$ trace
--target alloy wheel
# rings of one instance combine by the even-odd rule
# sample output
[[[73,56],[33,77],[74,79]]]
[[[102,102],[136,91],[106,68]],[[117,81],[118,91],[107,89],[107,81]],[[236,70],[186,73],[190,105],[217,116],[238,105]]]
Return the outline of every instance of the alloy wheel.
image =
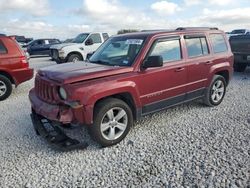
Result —
[[[0,97],[4,95],[6,93],[7,89],[7,88],[6,84],[2,81],[0,81]]]
[[[212,91],[211,98],[214,103],[217,103],[223,98],[225,90],[225,86],[223,82],[220,80],[216,80],[218,81],[215,81],[212,87]]]
[[[101,133],[104,138],[108,140],[115,140],[122,136],[126,129],[128,124],[128,116],[125,110],[119,107],[116,107],[112,108],[106,112],[102,119],[100,129],[101,127]]]

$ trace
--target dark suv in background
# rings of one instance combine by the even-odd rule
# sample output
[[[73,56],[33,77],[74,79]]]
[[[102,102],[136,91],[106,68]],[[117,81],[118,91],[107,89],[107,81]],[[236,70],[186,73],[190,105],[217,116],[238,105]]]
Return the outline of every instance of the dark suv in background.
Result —
[[[250,66],[250,35],[238,35],[236,36],[231,36],[229,40],[231,45],[232,51],[234,54],[234,70],[238,72],[242,72],[247,68],[245,67]]]
[[[27,52],[32,56],[33,55],[44,55],[49,56],[50,54],[50,47],[53,45],[62,43],[61,42],[61,41],[57,39],[38,39],[34,40],[29,43],[25,46],[23,46],[27,48]]]

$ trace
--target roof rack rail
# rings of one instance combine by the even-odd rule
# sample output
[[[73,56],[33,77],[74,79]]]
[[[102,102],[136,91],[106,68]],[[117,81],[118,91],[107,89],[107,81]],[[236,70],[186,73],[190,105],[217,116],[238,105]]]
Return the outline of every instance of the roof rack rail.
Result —
[[[216,27],[180,27],[175,30],[181,31],[184,30],[218,30],[218,28]]]
[[[155,32],[160,31],[158,32],[165,31],[171,31],[168,29],[153,29],[151,30],[142,30],[139,32]]]

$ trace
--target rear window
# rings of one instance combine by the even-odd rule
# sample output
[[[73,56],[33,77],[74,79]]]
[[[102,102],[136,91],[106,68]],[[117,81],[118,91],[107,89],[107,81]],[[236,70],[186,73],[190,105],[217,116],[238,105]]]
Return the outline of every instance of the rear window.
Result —
[[[222,34],[211,34],[210,37],[214,53],[219,53],[228,51],[227,45],[224,37]]]
[[[7,50],[2,41],[0,39],[0,54],[6,54],[7,52]]]
[[[185,36],[185,40],[187,48],[189,58],[190,57],[194,57],[206,55],[210,52],[208,52],[208,47],[207,42],[205,36],[199,37],[193,37]]]

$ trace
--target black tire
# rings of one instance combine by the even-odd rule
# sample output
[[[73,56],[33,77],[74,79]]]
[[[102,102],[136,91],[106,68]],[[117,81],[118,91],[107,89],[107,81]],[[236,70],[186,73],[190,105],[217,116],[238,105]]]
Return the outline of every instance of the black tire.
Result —
[[[219,105],[222,102],[226,92],[226,87],[227,85],[224,77],[219,75],[214,75],[214,76],[210,85],[206,90],[205,97],[204,95],[203,101],[206,105],[211,107]],[[221,83],[222,85],[222,87],[220,88],[218,88],[218,91],[216,91],[212,88],[215,87],[217,83]],[[212,96],[216,95],[221,96],[217,98],[218,100],[213,99],[214,97]],[[219,92],[219,90],[219,89],[223,90],[223,93]]]
[[[240,63],[235,63],[234,66],[234,70],[237,72],[244,72],[245,68],[246,70],[247,65]]]
[[[98,103],[95,108],[94,115],[94,121],[93,125],[90,126],[90,133],[92,138],[96,141],[102,146],[105,147],[117,144],[118,143],[125,138],[133,124],[133,117],[132,112],[130,108],[124,101],[114,98],[108,98]],[[116,122],[123,120],[127,121],[126,122],[126,127],[122,132],[117,126],[113,125],[115,127],[112,128],[112,121],[109,120],[108,113],[111,109],[112,110],[114,119],[116,118],[118,114],[122,111],[123,113],[126,112],[126,115],[122,116],[122,118]],[[107,138],[111,131],[111,129],[113,129],[115,134],[117,133],[118,137],[111,140]],[[105,121],[105,119],[109,122],[105,123],[103,123],[108,125],[106,130],[102,132],[101,128],[103,124],[101,123]],[[116,110],[117,109],[121,110],[116,113],[115,114]]]
[[[68,58],[67,62],[72,62],[83,61],[83,59],[80,55],[76,54],[71,54]]]
[[[0,101],[2,101],[6,99],[11,95],[12,91],[12,84],[10,80],[6,77],[2,75],[0,75],[0,91],[1,89],[0,94]],[[2,90],[1,88],[2,86]]]
[[[55,60],[57,64],[62,64],[63,62],[59,60]]]

